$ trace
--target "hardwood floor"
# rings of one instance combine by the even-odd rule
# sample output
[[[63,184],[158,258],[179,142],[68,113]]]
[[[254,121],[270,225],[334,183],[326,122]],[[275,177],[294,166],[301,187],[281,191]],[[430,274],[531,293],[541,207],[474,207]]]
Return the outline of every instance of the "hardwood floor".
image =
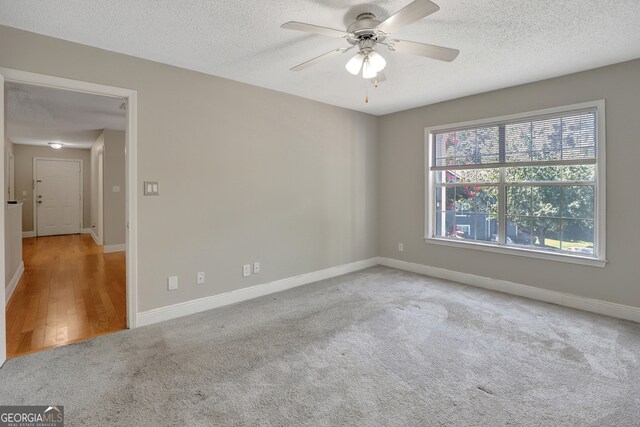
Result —
[[[7,357],[11,358],[116,331],[126,329],[126,265],[124,252],[104,254],[89,234],[23,238],[23,255],[25,271],[7,307]]]

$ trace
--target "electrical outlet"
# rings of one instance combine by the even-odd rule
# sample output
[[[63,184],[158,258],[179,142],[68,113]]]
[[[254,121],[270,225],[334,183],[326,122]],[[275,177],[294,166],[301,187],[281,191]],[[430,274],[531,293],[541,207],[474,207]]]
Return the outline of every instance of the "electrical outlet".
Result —
[[[253,267],[253,273],[256,274],[260,273],[260,271],[261,267],[260,262],[254,262]]]
[[[197,275],[197,280],[196,284],[204,284],[205,282],[205,273],[203,272],[198,272]]]
[[[404,245],[403,243],[399,243],[398,246],[398,251],[400,252],[404,252]]]
[[[168,276],[167,283],[168,289],[169,291],[178,289],[178,276],[170,276],[169,278]]]
[[[251,266],[250,264],[246,264],[244,265],[243,266],[243,277],[246,277],[251,275]]]

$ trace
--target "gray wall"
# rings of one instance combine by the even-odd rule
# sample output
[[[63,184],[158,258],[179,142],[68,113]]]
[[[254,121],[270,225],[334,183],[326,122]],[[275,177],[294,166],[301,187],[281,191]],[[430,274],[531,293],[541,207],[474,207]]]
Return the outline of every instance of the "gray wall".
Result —
[[[126,240],[126,232],[125,228],[126,222],[125,162],[125,131],[104,130],[104,137],[104,224],[105,230],[104,245],[115,245],[124,244]],[[118,186],[121,192],[114,192],[113,187]]]
[[[99,169],[98,160],[98,155],[100,148],[104,146],[104,131],[102,131],[90,149],[91,166],[90,187],[91,185],[90,204],[90,225],[92,233],[95,235],[95,239],[99,239],[99,227],[98,223],[99,221],[98,213],[99,205],[99,179],[98,175]]]
[[[640,59],[625,63],[540,82],[505,89],[383,116],[379,121],[379,237],[379,251],[382,256],[488,277],[639,307],[640,303],[640,281],[638,277],[640,231],[637,216],[640,211],[640,179],[634,174],[640,154]],[[606,99],[607,225],[607,255],[609,262],[606,268],[592,267],[429,244],[424,241],[425,190],[424,185],[424,129],[428,126],[467,121],[589,101]],[[397,250],[399,242],[404,242],[406,252],[401,253]]]
[[[4,162],[5,169],[5,222],[4,226],[5,246],[5,292],[8,287],[22,260],[22,242],[21,238],[22,228],[22,204],[13,205],[6,204],[9,199],[8,185],[9,179],[9,171],[8,164],[9,154],[14,152],[12,141],[5,137]],[[5,305],[10,301],[7,298]]]
[[[640,233],[633,215],[640,210],[640,187],[632,174],[640,154],[638,109],[640,60],[564,77],[469,97],[377,118],[264,89],[0,26],[0,66],[138,90],[139,190],[143,181],[160,181],[160,197],[139,197],[139,311],[143,311],[379,255],[640,307],[640,291],[637,284],[637,249]],[[424,127],[515,113],[605,98],[607,103],[608,262],[606,269],[432,245],[424,242]],[[263,273],[242,279],[240,265],[261,260]],[[180,277],[180,289],[166,292],[166,276],[175,274]],[[207,271],[207,284],[195,287],[196,271]],[[405,242],[406,253],[397,253],[397,242]]]
[[[76,159],[83,160],[83,224],[82,228],[90,228],[90,203],[91,199],[90,192],[90,171],[91,167],[90,162],[90,150],[86,149],[64,148],[57,150],[42,146],[34,146],[18,144],[14,144],[13,148],[15,168],[15,199],[23,202],[23,216],[22,223],[23,231],[33,231],[33,157]],[[26,196],[23,195],[23,191],[26,191]]]
[[[4,201],[9,200],[9,167],[8,163],[9,159],[9,155],[14,153],[13,145],[14,146],[13,142],[5,136],[4,139],[5,143],[4,148],[4,177],[5,181],[4,190]],[[15,155],[14,157],[14,166],[15,164]],[[15,181],[14,184],[14,191],[15,189]],[[17,197],[17,195],[14,196]]]
[[[0,66],[138,90],[138,188],[142,191],[142,181],[159,181],[160,197],[138,197],[139,270],[139,310],[143,311],[377,256],[377,117],[367,115],[248,85],[5,27],[0,27]],[[241,276],[241,264],[262,261],[262,273],[246,278]],[[179,275],[180,289],[170,292],[165,290],[168,275]],[[197,271],[207,272],[207,283],[196,287],[195,276]]]
[[[104,220],[104,245],[118,245],[126,243],[126,204],[125,171],[125,132],[105,129],[100,135],[91,148],[91,222],[94,233],[98,234],[98,152],[104,145]],[[119,187],[120,192],[114,192],[114,186]]]

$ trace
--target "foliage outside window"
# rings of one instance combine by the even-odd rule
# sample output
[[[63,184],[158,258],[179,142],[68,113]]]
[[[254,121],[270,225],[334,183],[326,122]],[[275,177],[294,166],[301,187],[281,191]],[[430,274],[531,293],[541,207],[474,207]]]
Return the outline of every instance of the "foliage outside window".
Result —
[[[502,121],[467,127],[462,126],[431,131],[429,135],[430,164],[428,173],[431,199],[429,237],[454,241],[478,243],[494,246],[585,257],[599,258],[598,231],[598,113],[596,106],[584,109]]]

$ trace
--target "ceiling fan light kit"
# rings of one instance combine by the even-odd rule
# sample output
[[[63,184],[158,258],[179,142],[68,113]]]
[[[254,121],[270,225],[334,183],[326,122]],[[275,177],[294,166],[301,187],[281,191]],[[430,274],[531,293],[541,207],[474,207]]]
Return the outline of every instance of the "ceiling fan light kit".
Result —
[[[369,59],[370,58],[366,58],[363,64],[363,70],[362,74],[363,78],[368,79],[374,78],[377,74],[377,71]]]
[[[363,66],[363,63],[365,59],[364,55],[360,53],[357,53],[344,67],[348,70],[347,71],[354,75],[358,75]]]
[[[376,83],[385,79],[377,79],[378,74],[386,67],[386,59],[375,49],[380,46],[385,46],[391,51],[397,51],[449,62],[453,61],[459,54],[459,50],[439,46],[410,41],[396,40],[386,41],[388,36],[401,28],[438,11],[440,7],[429,0],[415,0],[390,17],[383,21],[378,20],[373,13],[361,13],[352,24],[344,31],[294,21],[283,24],[281,28],[312,33],[346,40],[352,46],[345,48],[339,48],[291,68],[292,71],[300,71],[338,54],[357,48],[359,52],[348,61],[345,67],[350,74],[357,75],[361,72],[364,79],[375,79]]]

